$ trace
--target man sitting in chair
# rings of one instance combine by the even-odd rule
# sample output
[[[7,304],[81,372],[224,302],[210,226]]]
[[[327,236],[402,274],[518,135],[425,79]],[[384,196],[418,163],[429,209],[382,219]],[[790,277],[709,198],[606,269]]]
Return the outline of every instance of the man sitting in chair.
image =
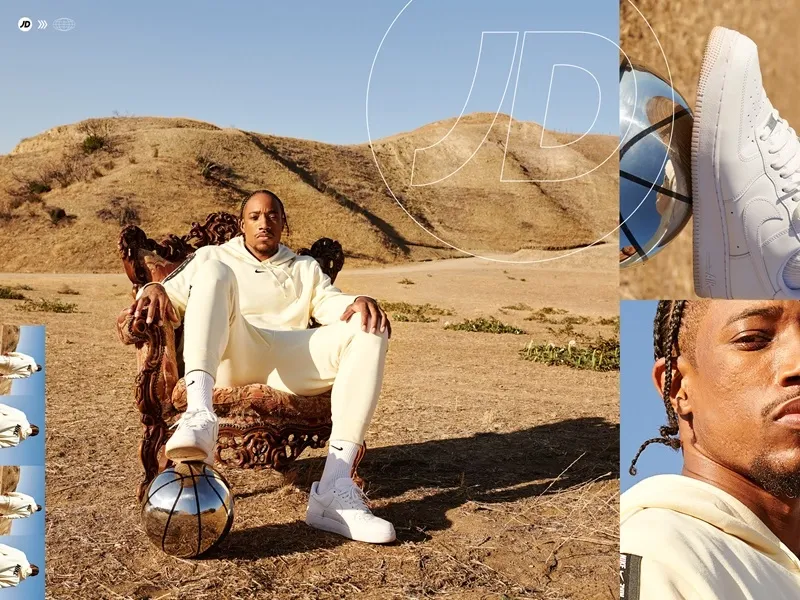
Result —
[[[184,323],[183,353],[188,406],[166,446],[166,456],[175,462],[200,460],[212,465],[219,424],[212,405],[212,387],[231,387],[260,383],[298,395],[311,396],[331,390],[332,430],[327,458],[321,480],[312,485],[306,519],[308,525],[364,542],[387,543],[395,539],[394,525],[371,514],[361,490],[351,480],[351,472],[379,398],[391,326],[386,314],[372,297],[346,295],[336,288],[312,256],[298,256],[279,241],[287,222],[283,203],[274,193],[262,189],[244,200],[240,208],[240,234],[224,244],[201,247],[160,283],[148,283],[140,290],[129,312],[138,317],[146,309],[148,321]],[[322,326],[308,329],[311,316]]]

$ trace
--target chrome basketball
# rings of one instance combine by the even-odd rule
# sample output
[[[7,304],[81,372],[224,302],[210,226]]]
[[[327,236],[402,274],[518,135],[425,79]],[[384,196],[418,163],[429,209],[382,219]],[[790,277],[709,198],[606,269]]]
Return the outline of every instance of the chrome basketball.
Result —
[[[645,262],[656,254],[678,235],[686,225],[692,213],[691,168],[691,140],[693,117],[686,101],[667,81],[646,67],[623,61],[620,67],[620,238],[620,267],[624,268]]]
[[[196,557],[209,550],[226,536],[233,524],[233,496],[225,479],[212,467],[200,462],[178,463],[163,471],[151,483],[147,491],[141,512],[143,527],[151,542],[167,554],[183,558]]]

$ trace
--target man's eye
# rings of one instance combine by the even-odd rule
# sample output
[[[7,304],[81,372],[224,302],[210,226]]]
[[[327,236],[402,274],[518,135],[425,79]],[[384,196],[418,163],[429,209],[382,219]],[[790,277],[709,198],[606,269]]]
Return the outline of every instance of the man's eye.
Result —
[[[761,333],[748,333],[737,337],[734,341],[735,344],[746,349],[752,349],[762,347],[770,342],[771,338],[765,334]]]

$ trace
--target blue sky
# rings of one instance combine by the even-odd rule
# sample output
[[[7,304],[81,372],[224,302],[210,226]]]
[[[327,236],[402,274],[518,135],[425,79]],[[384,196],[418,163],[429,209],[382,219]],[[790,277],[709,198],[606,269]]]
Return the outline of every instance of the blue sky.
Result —
[[[27,494],[33,497],[39,505],[45,507],[45,468],[41,466],[22,466],[20,472],[20,479],[16,491]],[[45,509],[26,518],[14,520],[12,524],[12,536],[25,535],[45,535]]]
[[[240,1],[234,5],[210,0],[125,3],[33,1],[0,5],[0,53],[9,58],[0,64],[0,77],[11,83],[0,97],[0,153],[9,152],[18,141],[57,125],[118,112],[124,114],[189,117],[255,131],[339,143],[359,143],[368,141],[366,113],[367,81],[375,58],[370,90],[370,134],[375,139],[460,114],[475,73],[482,31],[586,31],[618,41],[618,2],[614,0],[471,0],[404,0],[362,0],[279,2]],[[522,32],[502,113],[510,113],[518,73],[514,119],[543,122],[553,64],[573,64],[592,73],[567,67],[556,68],[548,113],[547,128],[584,133],[598,110],[598,84],[603,98],[594,133],[618,134],[618,50],[611,44],[593,35],[528,34],[521,66],[518,70]],[[466,112],[496,112],[514,54],[514,43],[508,35],[486,37],[478,74]],[[17,31],[17,20],[23,16],[51,21],[70,16],[78,25],[73,31],[41,30]],[[376,57],[376,51],[389,26],[401,11]]]
[[[37,565],[41,570],[36,577],[31,577],[21,582],[17,588],[7,588],[0,590],[0,598],[15,600],[36,600],[45,598],[45,541],[43,536],[25,535],[27,536],[0,536],[0,543],[13,547],[24,552],[29,563]]]
[[[645,440],[659,436],[659,426],[666,424],[666,415],[661,396],[653,385],[651,376],[653,364],[653,322],[658,301],[621,301],[621,387],[620,408],[621,430],[620,452],[621,462],[621,491],[625,490],[646,477],[664,473],[680,473],[682,466],[681,454],[661,444],[651,444],[639,458],[636,477],[631,477],[628,472],[629,465],[639,447]]]

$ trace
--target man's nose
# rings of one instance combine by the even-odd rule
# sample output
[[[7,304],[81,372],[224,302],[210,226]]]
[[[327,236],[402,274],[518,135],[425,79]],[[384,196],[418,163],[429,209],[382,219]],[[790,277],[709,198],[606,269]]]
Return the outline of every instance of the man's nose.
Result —
[[[786,333],[786,340],[778,355],[777,369],[777,376],[779,380],[779,385],[787,387],[800,385],[800,328],[796,328]]]

